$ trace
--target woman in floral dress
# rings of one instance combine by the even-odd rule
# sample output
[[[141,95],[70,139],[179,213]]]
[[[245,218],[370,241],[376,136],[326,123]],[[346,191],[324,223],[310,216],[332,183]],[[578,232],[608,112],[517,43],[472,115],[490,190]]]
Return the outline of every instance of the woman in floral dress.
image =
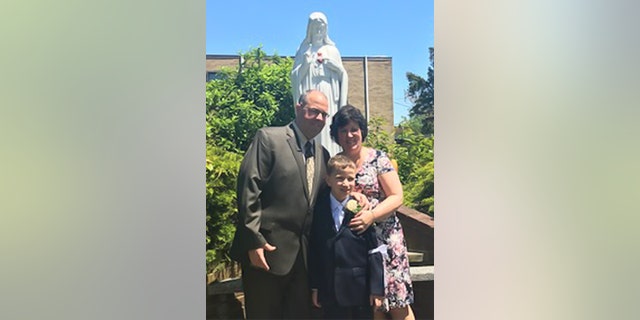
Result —
[[[389,312],[393,319],[415,319],[411,306],[414,300],[413,288],[411,282],[406,245],[401,225],[395,213],[396,209],[402,204],[403,195],[402,186],[397,173],[387,155],[382,151],[362,146],[368,131],[366,122],[361,112],[356,108],[350,105],[345,105],[333,116],[330,128],[331,136],[344,150],[339,154],[345,155],[355,162],[357,166],[356,183],[356,191],[360,192],[367,196],[371,204],[371,210],[363,211],[352,219],[350,226],[353,230],[359,231],[364,230],[373,224],[378,238],[379,243],[387,246],[384,262],[385,266],[385,297],[382,308],[374,311],[374,319],[385,319],[385,312]]]

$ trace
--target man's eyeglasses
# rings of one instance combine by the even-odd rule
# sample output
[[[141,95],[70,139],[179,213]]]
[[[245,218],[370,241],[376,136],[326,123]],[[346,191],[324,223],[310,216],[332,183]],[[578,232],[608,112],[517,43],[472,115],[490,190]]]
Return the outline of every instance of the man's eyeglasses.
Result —
[[[317,118],[318,115],[322,115],[323,119],[327,119],[328,115],[328,113],[318,109],[314,108],[304,107],[303,109],[306,111],[307,115],[308,115],[314,118]]]

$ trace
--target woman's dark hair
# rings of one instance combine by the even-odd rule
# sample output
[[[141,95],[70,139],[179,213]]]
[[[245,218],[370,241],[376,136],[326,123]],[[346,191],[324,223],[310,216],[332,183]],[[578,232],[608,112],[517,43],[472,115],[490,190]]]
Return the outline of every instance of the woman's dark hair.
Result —
[[[360,110],[355,107],[348,104],[341,107],[332,118],[332,122],[330,126],[330,134],[333,140],[337,143],[338,141],[338,130],[343,127],[347,125],[351,120],[357,123],[361,131],[363,141],[365,140],[368,133],[368,128],[367,123],[365,119]]]

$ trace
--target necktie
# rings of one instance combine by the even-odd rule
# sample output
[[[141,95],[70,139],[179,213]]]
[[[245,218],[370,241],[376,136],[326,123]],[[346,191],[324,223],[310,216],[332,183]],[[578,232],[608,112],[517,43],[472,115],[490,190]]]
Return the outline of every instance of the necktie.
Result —
[[[305,145],[306,170],[306,172],[308,187],[309,194],[311,194],[312,190],[313,181],[314,175],[314,162],[313,147],[311,141],[308,141]]]
[[[341,225],[344,218],[343,213],[343,207],[340,205],[339,205],[334,208],[333,216],[335,229],[337,231],[338,231]]]

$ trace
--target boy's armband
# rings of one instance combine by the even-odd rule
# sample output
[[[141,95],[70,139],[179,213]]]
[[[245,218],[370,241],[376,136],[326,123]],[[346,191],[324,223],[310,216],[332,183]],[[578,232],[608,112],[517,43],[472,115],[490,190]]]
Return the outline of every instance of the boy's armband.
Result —
[[[369,254],[374,254],[379,252],[382,256],[386,258],[388,257],[387,253],[387,249],[388,249],[386,244],[383,244],[379,246],[378,247],[368,251]]]

